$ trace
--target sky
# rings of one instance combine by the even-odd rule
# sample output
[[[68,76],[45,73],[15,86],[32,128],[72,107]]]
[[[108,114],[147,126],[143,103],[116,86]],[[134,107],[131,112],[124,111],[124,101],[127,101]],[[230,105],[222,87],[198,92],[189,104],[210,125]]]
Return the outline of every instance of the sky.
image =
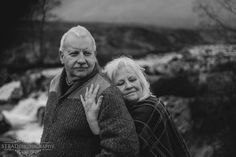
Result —
[[[83,22],[98,22],[121,23],[133,23],[154,25],[158,26],[177,27],[191,28],[197,26],[197,14],[193,12],[193,0],[65,0],[67,1],[62,1],[62,5],[54,10],[54,13],[61,19],[66,21]]]

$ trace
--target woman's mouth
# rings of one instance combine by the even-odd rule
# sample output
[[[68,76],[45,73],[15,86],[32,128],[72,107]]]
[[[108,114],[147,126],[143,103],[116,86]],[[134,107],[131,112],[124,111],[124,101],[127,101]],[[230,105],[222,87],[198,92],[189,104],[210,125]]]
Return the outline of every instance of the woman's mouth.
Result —
[[[136,92],[134,91],[130,92],[129,91],[126,95],[125,93],[125,96],[129,96],[134,94]]]

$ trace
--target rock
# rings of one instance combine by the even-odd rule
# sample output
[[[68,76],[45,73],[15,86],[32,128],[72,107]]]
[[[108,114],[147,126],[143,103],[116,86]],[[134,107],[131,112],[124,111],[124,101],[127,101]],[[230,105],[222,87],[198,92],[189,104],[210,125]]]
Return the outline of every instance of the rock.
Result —
[[[47,95],[46,93],[32,93],[29,98],[20,101],[12,110],[8,111],[6,110],[2,111],[2,113],[11,126],[11,130],[10,130],[3,135],[9,137],[28,143],[32,143],[31,142],[35,143],[39,143],[40,141],[41,136],[42,132],[42,127],[41,123],[38,119],[38,113],[40,108],[45,106],[46,105]]]
[[[0,157],[19,157],[18,153],[15,151],[6,151],[8,150],[0,152]]]
[[[15,81],[8,83],[4,85],[0,88],[0,101],[7,102],[5,101],[9,101],[15,99],[20,99],[22,97],[23,93],[23,92],[22,88],[21,83],[20,81]]]
[[[49,80],[48,76],[44,75],[41,71],[37,70],[38,71],[27,71],[20,79],[23,89],[24,95],[26,98],[30,94],[37,91],[47,91],[49,86],[50,81],[51,77]]]
[[[210,144],[206,142],[203,142],[199,143],[199,140],[196,140],[190,150],[193,157],[213,157],[215,149],[214,148],[214,144]]]
[[[47,78],[52,78],[53,77],[58,73],[62,71],[62,68],[48,68],[50,69],[45,69],[41,72],[43,76],[45,76]]]
[[[204,80],[207,75],[219,71],[219,72],[228,71],[232,71],[234,76],[236,72],[236,59],[235,46],[231,45],[210,45],[206,46],[199,46],[193,47],[179,53],[171,53],[163,55],[150,55],[143,59],[135,60],[146,69],[148,76],[159,76],[153,79],[155,77],[151,77],[150,81],[152,89],[154,93],[160,96],[165,95],[173,95],[187,97],[197,96],[201,91],[202,86],[202,82],[210,80]]]
[[[216,66],[230,62],[236,62],[236,46],[234,45],[207,45],[205,46],[197,46],[186,49],[180,53],[171,53],[155,55],[151,54],[145,58],[136,60],[140,65],[150,69],[150,73],[153,75],[157,74],[170,75],[174,75],[182,73],[194,73],[209,72],[215,68]]]
[[[2,113],[0,111],[0,135],[10,130],[11,126]]]
[[[165,74],[167,73],[166,68],[167,68],[167,64],[173,60],[180,59],[182,58],[182,55],[177,53],[172,52],[174,53],[169,53],[158,55],[152,55],[154,54],[149,55],[142,59],[136,60],[136,61],[140,66],[148,68],[148,73],[153,74],[157,73],[157,72],[161,74]]]
[[[151,89],[154,94],[159,96],[172,95],[186,97],[191,97],[196,95],[197,90],[197,86],[194,79],[191,76],[187,75],[179,75],[174,76],[164,75],[163,76],[159,75],[159,77],[154,78],[150,79]]]
[[[18,128],[31,122],[37,121],[37,112],[39,107],[47,105],[46,104],[46,98],[42,98],[44,97],[42,96],[36,99],[32,97],[19,101],[19,102],[13,109],[9,111],[5,110],[2,111],[2,113],[10,123],[13,127]]]
[[[174,57],[177,54],[170,53],[173,57],[166,57],[174,59],[166,59],[165,62],[161,62],[163,59],[163,55],[151,56],[150,60],[146,59],[138,60],[138,62],[148,70],[148,75],[153,93],[159,96],[164,96],[164,101],[168,109],[172,113],[175,124],[178,128],[185,136],[191,149],[191,153],[193,157],[210,157],[235,156],[236,152],[235,148],[236,146],[236,134],[235,136],[236,129],[235,125],[236,121],[236,83],[236,45],[205,45],[203,46],[197,46],[186,49],[179,53],[180,57]]]
[[[1,68],[0,71],[0,86],[1,86],[6,82],[9,77],[8,71],[7,68]]]

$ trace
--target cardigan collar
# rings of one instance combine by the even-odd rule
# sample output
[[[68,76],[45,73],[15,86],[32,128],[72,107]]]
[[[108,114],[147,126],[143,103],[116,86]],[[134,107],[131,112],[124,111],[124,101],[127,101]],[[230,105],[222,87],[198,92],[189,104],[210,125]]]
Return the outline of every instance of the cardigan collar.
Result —
[[[72,92],[76,89],[80,87],[83,84],[92,78],[98,73],[99,73],[100,68],[98,64],[96,64],[93,70],[90,74],[83,78],[79,79],[72,84],[68,89],[67,91],[63,92],[62,89],[63,83],[66,84],[66,72],[64,67],[62,71],[62,72],[52,80],[51,86],[50,88],[57,93],[57,94],[59,98],[59,99],[63,98]]]

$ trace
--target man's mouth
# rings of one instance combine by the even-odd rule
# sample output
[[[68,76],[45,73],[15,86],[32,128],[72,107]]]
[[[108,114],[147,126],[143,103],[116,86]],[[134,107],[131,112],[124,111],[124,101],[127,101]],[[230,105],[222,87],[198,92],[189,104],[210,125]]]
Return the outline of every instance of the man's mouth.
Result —
[[[87,70],[87,67],[77,67],[73,69],[80,71]]]

